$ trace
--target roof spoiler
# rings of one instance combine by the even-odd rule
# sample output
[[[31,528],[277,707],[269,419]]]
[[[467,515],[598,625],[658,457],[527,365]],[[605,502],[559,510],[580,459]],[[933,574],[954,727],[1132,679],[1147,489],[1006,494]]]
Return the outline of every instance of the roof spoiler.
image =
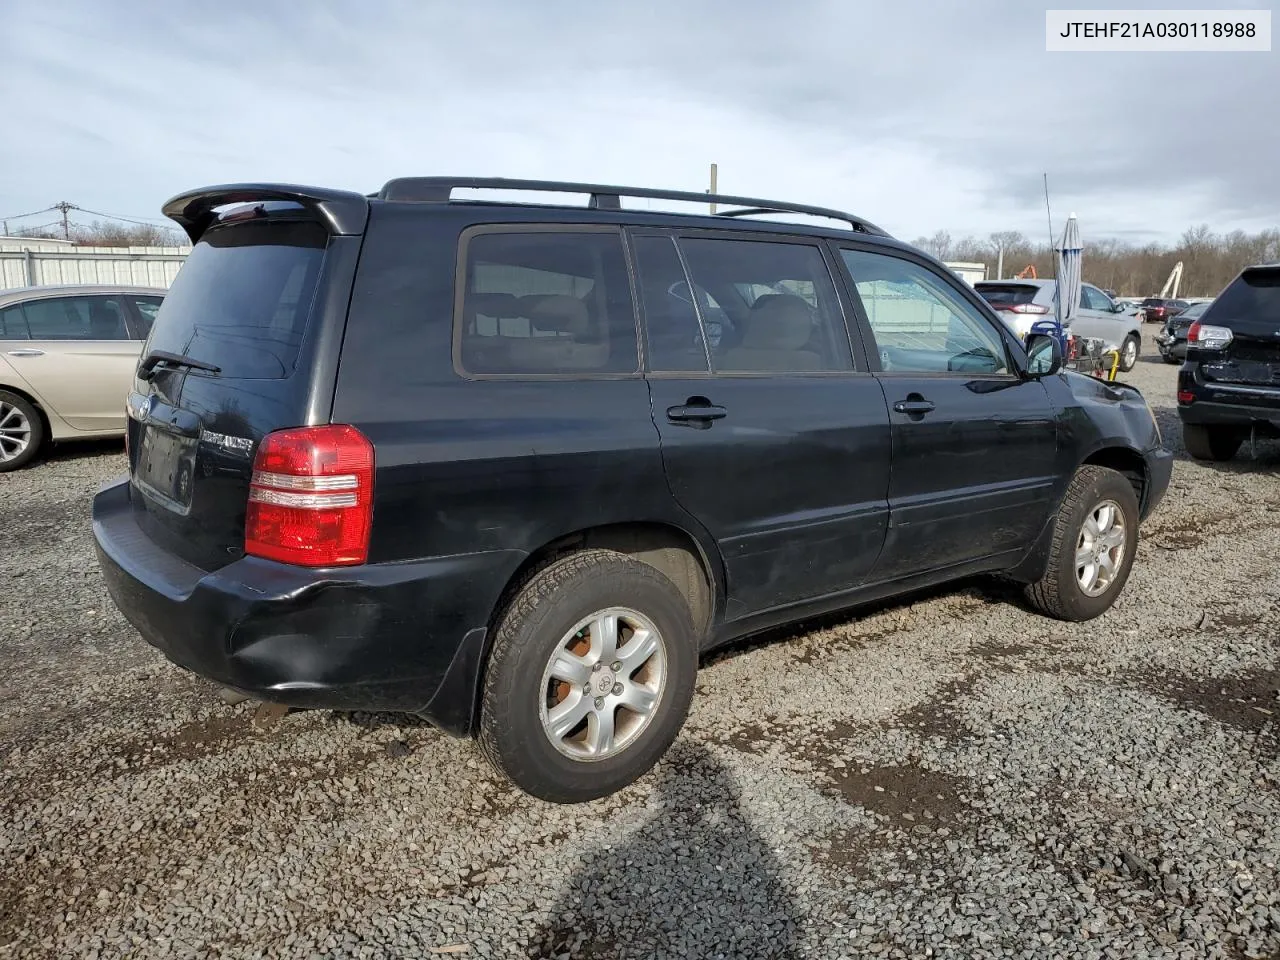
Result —
[[[216,208],[230,204],[275,201],[293,202],[299,204],[325,223],[332,234],[357,235],[363,232],[368,219],[369,203],[366,197],[354,192],[285,184],[240,183],[203,187],[177,195],[162,206],[162,213],[179,224],[194,244],[217,219]]]

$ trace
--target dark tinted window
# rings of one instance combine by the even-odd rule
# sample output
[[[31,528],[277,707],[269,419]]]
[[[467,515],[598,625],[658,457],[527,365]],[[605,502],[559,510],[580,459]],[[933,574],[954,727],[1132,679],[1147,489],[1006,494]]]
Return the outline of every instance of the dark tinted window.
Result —
[[[709,371],[708,358],[697,314],[674,242],[666,237],[640,237],[634,241],[647,335],[649,366],[654,371]]]
[[[129,339],[122,306],[117,298],[92,296],[62,297],[27,301],[23,306],[31,340],[89,340],[104,341]]]
[[[1250,271],[1234,280],[1212,303],[1202,318],[1205,323],[1239,329],[1252,328],[1270,333],[1280,330],[1280,269]]]
[[[712,367],[717,372],[766,372],[789,373],[851,370],[852,366],[849,342],[832,280],[819,248],[807,244],[698,238],[679,241],[707,325]]]
[[[639,368],[634,307],[620,238],[616,233],[538,231],[476,234],[466,243],[465,284],[459,327],[461,365],[467,372],[479,374],[597,374],[634,372]]]
[[[21,305],[16,305],[0,310],[0,339],[11,340],[28,339],[27,326]]]
[[[265,222],[216,227],[202,237],[183,264],[155,319],[147,350],[163,350],[219,365],[223,377],[277,379],[288,376],[296,365],[324,257],[327,233],[320,224],[309,222]]]
[[[1013,306],[1030,303],[1034,300],[1039,288],[1035,286],[1020,284],[998,284],[980,283],[974,286],[978,293],[990,304]]]
[[[1147,298],[1141,301],[1141,307],[1161,307],[1166,302],[1158,298]]]
[[[133,298],[133,301],[138,313],[140,328],[137,332],[137,339],[146,339],[149,335],[162,302],[162,298],[153,296],[138,296]]]

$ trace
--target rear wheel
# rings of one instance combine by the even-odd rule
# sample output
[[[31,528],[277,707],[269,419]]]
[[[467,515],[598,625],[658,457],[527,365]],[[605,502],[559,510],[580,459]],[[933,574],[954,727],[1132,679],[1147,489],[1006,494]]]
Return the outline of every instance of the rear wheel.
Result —
[[[1140,343],[1138,337],[1130,334],[1120,347],[1119,369],[1124,372],[1132,371],[1138,360],[1140,351]]]
[[[0,389],[0,472],[15,470],[31,462],[38,454],[44,440],[44,424],[35,408],[24,397]]]
[[[526,792],[553,802],[582,802],[613,793],[643,776],[666,751],[683,725],[692,697],[697,667],[696,634],[687,602],[671,580],[649,565],[612,551],[587,550],[551,563],[528,580],[513,598],[499,625],[486,670],[479,733],[481,748],[498,771]]]
[[[1184,445],[1194,459],[1219,462],[1229,460],[1235,456],[1245,437],[1244,431],[1233,427],[1216,427],[1194,424],[1183,424],[1183,435]]]
[[[1085,621],[1101,615],[1114,603],[1129,575],[1137,545],[1139,508],[1136,494],[1128,479],[1114,470],[1091,465],[1081,466],[1071,481],[1056,518],[1049,559],[1044,577],[1026,587],[1025,595],[1032,607],[1049,616],[1066,621]]]

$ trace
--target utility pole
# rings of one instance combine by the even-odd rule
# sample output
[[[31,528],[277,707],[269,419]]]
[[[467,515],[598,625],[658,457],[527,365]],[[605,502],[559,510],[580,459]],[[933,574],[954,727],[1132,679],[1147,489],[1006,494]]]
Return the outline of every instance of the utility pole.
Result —
[[[76,209],[75,205],[65,201],[61,201],[53,207],[61,212],[62,228],[64,236],[64,240],[69,240],[69,230],[68,215],[69,211]]]
[[[717,191],[717,181],[718,165],[714,162],[710,164],[710,187],[708,194],[715,195]],[[716,204],[714,201],[710,203],[710,214],[716,215]]]
[[[1004,248],[1002,242],[998,247],[997,275],[996,280],[1003,280],[1003,268]]]

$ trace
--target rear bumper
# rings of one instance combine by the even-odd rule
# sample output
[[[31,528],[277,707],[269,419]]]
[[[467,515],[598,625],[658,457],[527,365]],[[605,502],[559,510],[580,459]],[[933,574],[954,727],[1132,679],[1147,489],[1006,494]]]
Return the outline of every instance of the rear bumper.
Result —
[[[173,662],[211,680],[266,701],[303,707],[417,712],[449,732],[462,735],[470,732],[488,619],[499,592],[522,556],[506,551],[433,558],[417,562],[312,570],[247,556],[209,574],[157,546],[136,525],[126,480],[104,487],[93,500],[93,528],[100,567],[113,600],[141,636]]]
[[[1280,386],[1256,386],[1203,381],[1184,366],[1179,375],[1179,394],[1190,393],[1193,399],[1190,403],[1179,402],[1178,409],[1179,416],[1183,423],[1202,425],[1258,426],[1280,434]]]

